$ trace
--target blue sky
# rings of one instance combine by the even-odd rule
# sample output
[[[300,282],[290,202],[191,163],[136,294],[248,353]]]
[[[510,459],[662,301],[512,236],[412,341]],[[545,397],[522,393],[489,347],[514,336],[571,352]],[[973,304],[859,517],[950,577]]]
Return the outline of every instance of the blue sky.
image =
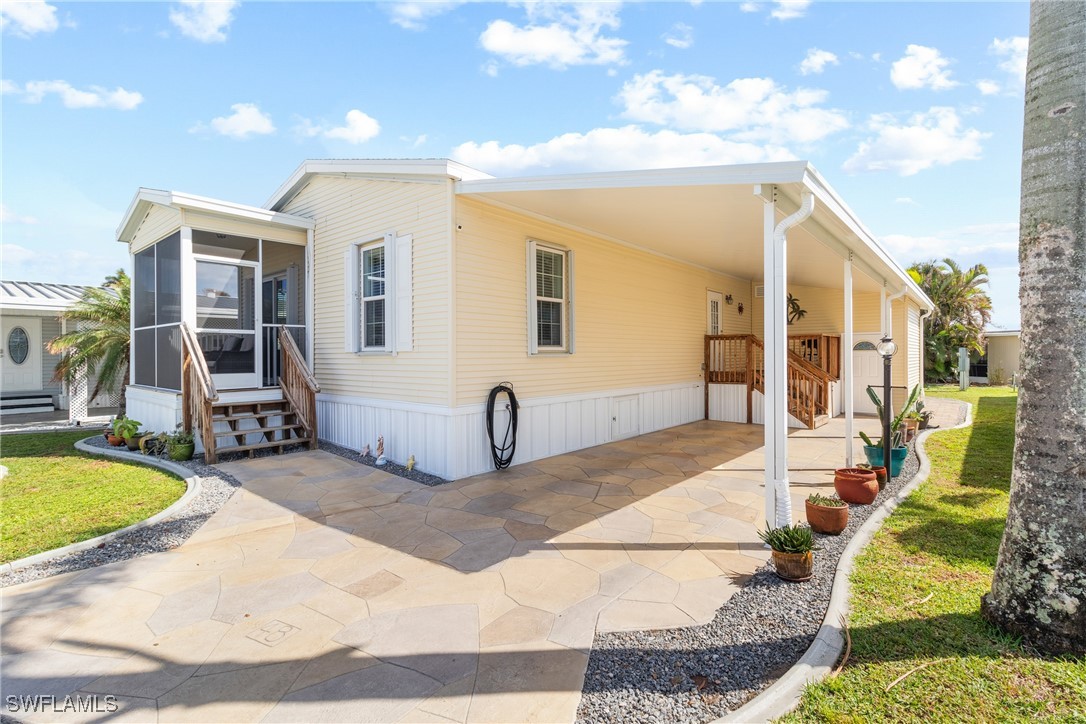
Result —
[[[498,176],[796,159],[810,160],[904,264],[949,255],[965,265],[983,262],[990,270],[995,326],[1017,328],[1017,230],[1024,74],[1028,13],[1026,2],[977,3],[737,2],[664,3],[296,2],[52,3],[5,1],[2,6],[3,278],[93,284],[128,260],[113,233],[137,186],[176,190],[260,205],[304,158],[450,157]]]

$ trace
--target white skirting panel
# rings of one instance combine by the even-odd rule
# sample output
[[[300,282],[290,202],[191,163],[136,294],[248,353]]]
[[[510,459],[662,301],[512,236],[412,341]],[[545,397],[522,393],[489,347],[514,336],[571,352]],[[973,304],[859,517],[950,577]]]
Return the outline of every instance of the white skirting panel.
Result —
[[[752,394],[752,420],[754,424],[764,424],[764,395],[755,389]],[[789,415],[789,428],[806,428],[806,425],[792,415]]]
[[[717,421],[747,423],[746,396],[746,384],[710,384],[709,389],[709,419]]]
[[[317,400],[318,436],[322,439],[359,452],[368,444],[372,454],[376,454],[378,436],[384,436],[384,452],[388,459],[404,465],[412,454],[419,470],[446,478],[451,477],[448,462],[448,433],[451,418],[447,407],[400,403],[393,401],[319,394]]]
[[[844,414],[844,407],[842,386],[840,381],[830,381],[830,407],[831,405],[830,417],[834,418],[840,415]]]
[[[173,432],[176,426],[181,420],[182,414],[181,395],[175,392],[128,386],[126,390],[126,416],[140,422],[142,430],[157,432]]]

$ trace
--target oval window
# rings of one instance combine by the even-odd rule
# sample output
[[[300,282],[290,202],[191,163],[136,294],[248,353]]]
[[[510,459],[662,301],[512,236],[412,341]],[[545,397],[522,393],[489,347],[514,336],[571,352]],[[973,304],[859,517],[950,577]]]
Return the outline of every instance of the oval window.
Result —
[[[854,351],[877,351],[876,346],[872,342],[868,341],[860,341],[853,346]]]
[[[22,364],[26,361],[29,351],[29,339],[25,330],[20,327],[15,327],[10,331],[7,343],[9,356],[14,363],[18,365]]]

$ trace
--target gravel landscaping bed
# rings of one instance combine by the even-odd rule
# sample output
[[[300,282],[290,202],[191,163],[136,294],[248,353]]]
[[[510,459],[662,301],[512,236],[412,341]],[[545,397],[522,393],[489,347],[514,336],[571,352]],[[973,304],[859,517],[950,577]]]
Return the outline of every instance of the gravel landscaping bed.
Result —
[[[319,446],[321,450],[329,452],[339,456],[389,473],[431,487],[445,484],[449,481],[436,476],[416,470],[408,470],[405,466],[389,461],[383,466],[377,466],[375,457],[371,455],[363,455],[359,452],[328,442],[320,441]]]
[[[762,566],[718,611],[709,624],[676,629],[597,634],[591,651],[577,717],[577,722],[708,722],[736,709],[784,674],[806,651],[815,638],[828,607],[835,572],[839,558],[853,535],[875,510],[875,506],[851,505],[847,529],[839,536],[814,535],[822,549],[815,553],[813,578],[805,583],[789,583],[778,578],[771,561]],[[900,474],[878,496],[879,505],[906,485],[918,473],[919,461],[913,446]]]

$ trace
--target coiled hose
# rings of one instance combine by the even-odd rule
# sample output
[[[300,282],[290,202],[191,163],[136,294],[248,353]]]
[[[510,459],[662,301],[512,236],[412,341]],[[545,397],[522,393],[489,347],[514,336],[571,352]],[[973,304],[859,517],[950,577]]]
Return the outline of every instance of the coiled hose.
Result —
[[[515,452],[518,420],[518,404],[511,383],[503,382],[490,391],[486,407],[486,427],[491,447],[492,455],[496,470],[501,470],[510,466]],[[496,401],[499,394],[504,392],[508,398],[509,420],[500,446],[496,441],[494,431]]]

